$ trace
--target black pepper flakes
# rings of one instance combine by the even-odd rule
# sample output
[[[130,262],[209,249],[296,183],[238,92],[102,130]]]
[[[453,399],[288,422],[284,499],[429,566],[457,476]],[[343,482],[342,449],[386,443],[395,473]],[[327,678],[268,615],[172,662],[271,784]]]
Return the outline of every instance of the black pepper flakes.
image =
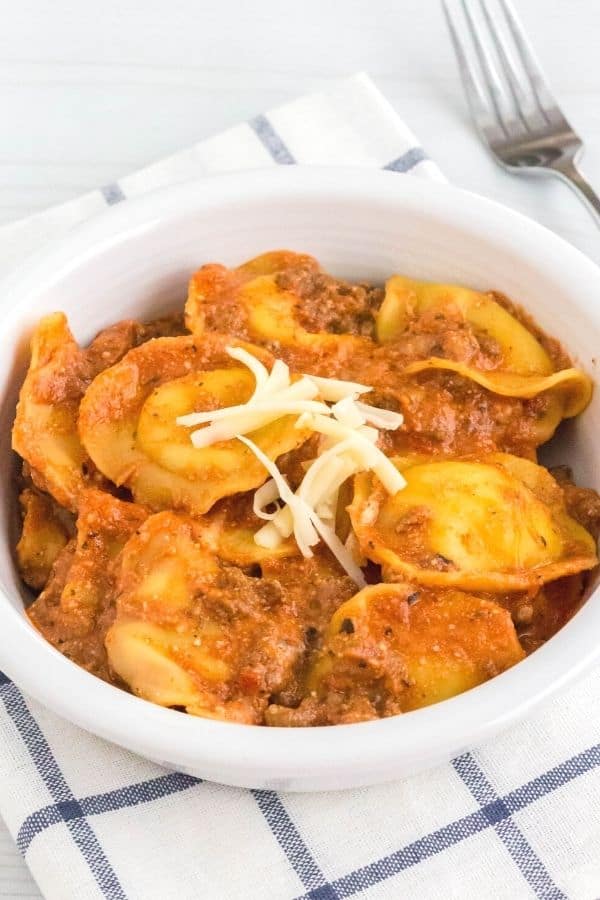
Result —
[[[340,628],[340,633],[350,634],[354,633],[355,629],[354,625],[351,619],[345,618],[342,622]]]
[[[313,646],[317,642],[319,635],[318,629],[314,626],[309,626],[305,631],[305,641],[309,646]]]

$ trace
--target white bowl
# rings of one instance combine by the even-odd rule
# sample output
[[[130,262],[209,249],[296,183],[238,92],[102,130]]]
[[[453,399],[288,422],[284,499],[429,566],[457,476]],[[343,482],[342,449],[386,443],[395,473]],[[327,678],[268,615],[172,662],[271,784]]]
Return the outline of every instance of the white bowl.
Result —
[[[194,718],[150,704],[92,677],[56,651],[31,627],[23,613],[24,593],[14,566],[12,550],[16,536],[10,434],[17,393],[27,362],[27,338],[38,317],[53,310],[65,310],[76,335],[83,343],[108,324],[123,317],[147,318],[183,304],[189,274],[204,261],[236,263],[268,249],[285,247],[314,254],[330,272],[353,279],[381,280],[392,272],[501,290],[523,304],[546,330],[558,337],[592,376],[600,348],[600,270],[576,250],[542,227],[499,205],[447,186],[382,171],[285,168],[228,175],[171,187],[119,205],[76,230],[13,276],[3,290],[3,351],[0,360],[2,482],[0,486],[0,667],[27,693],[75,724],[166,766],[226,784],[299,791],[367,785],[404,776],[447,760],[524,716],[531,707],[581,671],[600,653],[600,603],[592,596],[571,622],[541,649],[506,673],[456,698],[401,716],[365,723],[324,728],[281,729],[250,726]],[[573,467],[579,483],[600,488],[600,472],[596,442],[600,427],[600,391],[579,421],[565,431],[552,452]]]

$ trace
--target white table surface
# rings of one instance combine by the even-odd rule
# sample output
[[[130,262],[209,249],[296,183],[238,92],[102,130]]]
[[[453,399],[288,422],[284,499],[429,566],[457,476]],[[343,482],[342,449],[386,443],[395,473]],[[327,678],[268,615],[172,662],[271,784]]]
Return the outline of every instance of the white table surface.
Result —
[[[361,69],[367,71],[419,136],[427,150],[453,182],[521,210],[556,231],[600,263],[600,232],[569,190],[556,181],[531,181],[506,175],[484,154],[468,119],[438,0],[304,0],[298,4],[271,0],[111,0],[0,0],[0,223],[6,223],[71,198],[277,104]],[[584,169],[600,190],[600,3],[596,0],[515,0],[565,111],[588,143]],[[36,898],[40,896],[4,827],[0,824],[0,897]]]

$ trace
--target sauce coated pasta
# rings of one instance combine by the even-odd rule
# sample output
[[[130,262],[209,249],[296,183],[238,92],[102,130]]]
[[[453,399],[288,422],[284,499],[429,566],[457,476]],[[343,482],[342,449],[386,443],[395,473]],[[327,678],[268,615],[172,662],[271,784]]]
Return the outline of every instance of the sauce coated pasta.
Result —
[[[42,319],[33,335],[30,367],[22,387],[13,430],[13,445],[23,461],[19,488],[23,527],[15,553],[23,581],[37,594],[27,610],[31,622],[60,652],[98,677],[151,702],[193,715],[267,726],[335,725],[400,714],[452,697],[502,673],[551,638],[580,607],[590,571],[597,565],[600,499],[594,491],[574,485],[568,468],[546,469],[537,454],[564,420],[581,414],[591,398],[592,382],[527,315],[502,295],[393,275],[383,287],[350,283],[326,274],[310,255],[274,250],[232,269],[216,264],[204,265],[192,276],[184,312],[147,324],[122,321],[101,332],[88,347],[80,347],[60,311]]]

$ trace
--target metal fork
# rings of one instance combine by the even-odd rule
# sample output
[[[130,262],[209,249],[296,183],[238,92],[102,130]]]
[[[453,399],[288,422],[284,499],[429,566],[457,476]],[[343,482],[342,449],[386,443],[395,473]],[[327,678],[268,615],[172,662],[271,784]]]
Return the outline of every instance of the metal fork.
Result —
[[[463,84],[473,119],[482,139],[498,162],[510,172],[532,174],[555,174],[577,192],[600,227],[600,199],[579,169],[578,164],[584,145],[563,114],[552,94],[530,44],[509,0],[498,0],[496,14],[491,10],[489,0],[479,0],[480,12],[478,22],[472,0],[461,0],[462,16],[451,12],[446,0],[442,1]]]

